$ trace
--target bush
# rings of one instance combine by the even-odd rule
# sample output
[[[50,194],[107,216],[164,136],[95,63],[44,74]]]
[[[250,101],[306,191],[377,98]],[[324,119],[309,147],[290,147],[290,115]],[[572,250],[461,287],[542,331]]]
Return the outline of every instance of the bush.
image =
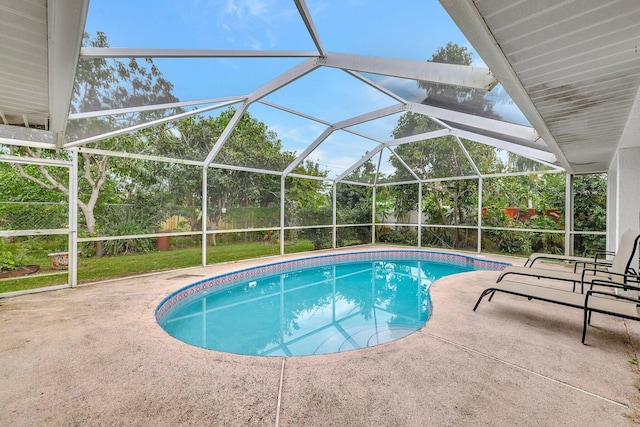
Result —
[[[7,249],[5,244],[0,237],[0,271],[4,271],[31,264],[32,260],[28,253],[31,247],[26,243],[18,246],[16,251],[13,252]]]
[[[112,206],[106,212],[105,216],[101,218],[100,225],[100,229],[108,232],[108,236],[117,236],[147,234],[151,234],[156,232],[161,216],[157,213],[143,207],[126,205],[121,206]],[[155,250],[155,238],[140,238],[138,239],[127,239],[109,240],[104,242],[104,253],[109,256],[113,256],[131,253],[145,253]]]
[[[418,241],[417,231],[413,228],[401,227],[391,228],[385,227],[383,228],[378,228],[377,235],[377,240],[382,243],[388,243],[408,245],[417,245]]]

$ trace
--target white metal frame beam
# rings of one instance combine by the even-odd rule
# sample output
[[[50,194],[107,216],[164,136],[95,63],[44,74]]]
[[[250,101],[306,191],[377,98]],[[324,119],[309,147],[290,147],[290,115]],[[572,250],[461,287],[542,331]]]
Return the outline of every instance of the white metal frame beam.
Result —
[[[245,102],[236,112],[220,136],[207,156],[204,162],[204,167],[206,168],[220,152],[223,146],[229,138],[235,127],[242,117],[246,111],[248,107],[248,103]]]
[[[80,56],[86,58],[196,58],[294,58],[299,57],[303,58],[316,57],[320,55],[315,51],[264,50],[218,50],[196,49],[174,49],[152,48],[106,48],[84,47],[80,49]]]
[[[302,77],[318,68],[320,65],[317,59],[311,58],[295,66],[259,88],[249,94],[248,99],[250,103],[257,101],[275,91]]]
[[[0,144],[4,144],[13,146],[28,147],[35,148],[50,149],[55,150],[56,148],[55,144],[47,143],[36,142],[27,140],[23,140],[7,138],[0,137]]]
[[[405,111],[406,107],[402,104],[397,104],[386,107],[346,119],[339,122],[334,123],[333,126],[336,129],[341,129],[374,120],[391,115],[401,112]]]
[[[306,114],[283,106],[272,102],[262,99],[256,102],[266,105],[297,116],[328,126],[332,126],[332,123],[322,119],[312,116]]]
[[[462,138],[509,151],[510,152],[514,153],[548,165],[556,168],[558,167],[552,164],[556,161],[556,156],[552,153],[531,148],[511,143],[503,140],[482,135],[468,131],[456,129],[452,129],[452,134]]]
[[[19,156],[7,155],[0,155],[0,162],[16,163],[21,164],[27,164],[44,166],[67,167],[71,167],[73,162],[63,160],[43,158],[23,157]]]
[[[90,137],[64,144],[63,148],[67,149],[86,145],[86,144],[113,137],[129,133],[154,126],[160,124],[175,121],[187,117],[203,113],[209,111],[221,108],[238,103],[238,100],[233,100],[209,106],[201,109],[196,109],[182,113],[170,116],[160,119],[144,123],[106,133]]]
[[[304,0],[293,0],[307,29],[318,51],[322,55],[326,55],[323,47],[318,33],[310,13]]]
[[[359,160],[341,174],[334,179],[335,182],[340,182],[354,171],[359,167],[379,153],[385,146],[381,144],[366,154]]]
[[[422,177],[421,179],[410,166],[406,163],[402,157],[397,154],[393,148],[389,147],[387,147],[391,154],[398,159],[398,160],[403,166],[418,182],[422,181]]]
[[[69,120],[77,120],[81,119],[106,116],[160,110],[186,107],[212,104],[217,103],[223,103],[230,101],[242,102],[247,98],[246,94],[242,96],[228,97],[213,98],[189,101],[149,105],[116,109],[92,111],[69,114]]]
[[[385,147],[392,147],[406,144],[414,142],[437,138],[440,137],[447,136],[452,134],[452,130],[447,128],[448,129],[444,129],[408,136],[390,140],[384,143]]]
[[[409,102],[407,107],[413,112],[444,121],[448,122],[452,122],[480,129],[529,141],[538,141],[540,137],[534,128],[502,121],[469,114],[423,104],[413,103]]]
[[[366,122],[391,115],[405,110],[405,106],[400,104],[390,106],[344,120],[331,125],[286,168],[283,175],[288,175],[292,170],[300,164],[325,140],[335,131]],[[381,142],[354,131],[349,131],[352,133],[366,138],[379,143]]]
[[[249,94],[247,98],[240,108],[236,112],[234,116],[214,145],[204,162],[206,168],[214,160],[232,133],[235,127],[240,120],[242,116],[247,110],[250,104],[257,101],[282,87],[283,87],[309,73],[318,68],[319,64],[315,59],[309,59],[290,69]]]
[[[288,175],[314,151],[320,143],[321,143],[332,134],[335,129],[333,127],[329,127],[323,131],[301,154],[299,154],[297,158],[284,170],[283,175],[284,176]]]
[[[408,101],[391,91],[378,84],[370,79],[359,73],[354,71],[348,70],[344,70],[345,72],[377,90],[392,98],[401,103],[407,105]]]
[[[407,60],[339,53],[327,53],[323,60],[323,65],[329,67],[355,71],[365,72],[422,81],[428,81],[438,83],[490,90],[498,83],[494,76],[488,68],[430,62],[424,61]]]
[[[303,118],[322,124],[328,127],[334,126],[332,123],[319,118],[308,115],[295,110],[290,109],[274,103],[268,101],[262,100],[257,101],[257,102],[280,110]],[[375,142],[380,144],[384,142],[373,137],[351,129],[341,129],[350,133]]]

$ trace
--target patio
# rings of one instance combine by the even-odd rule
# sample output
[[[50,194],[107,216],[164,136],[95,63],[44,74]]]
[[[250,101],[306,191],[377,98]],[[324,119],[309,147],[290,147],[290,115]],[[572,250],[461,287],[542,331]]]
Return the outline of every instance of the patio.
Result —
[[[15,223],[0,225],[0,240],[58,240],[48,253],[69,252],[68,288],[0,299],[0,426],[148,425],[400,425],[585,425],[640,426],[640,323],[596,314],[582,346],[582,311],[503,294],[471,311],[480,293],[497,279],[498,272],[474,272],[444,278],[432,286],[433,316],[421,330],[401,340],[365,350],[330,355],[282,358],[239,356],[192,347],[170,337],[153,318],[156,307],[169,293],[201,278],[252,265],[311,255],[285,255],[289,242],[304,239],[318,251],[372,249],[381,243],[458,248],[521,265],[524,259],[484,254],[506,233],[543,233],[568,255],[576,251],[576,237],[607,238],[600,246],[613,251],[624,229],[639,229],[640,164],[640,3],[634,0],[541,2],[464,0],[397,4],[328,1],[309,9],[305,0],[274,1],[258,20],[242,22],[225,38],[234,17],[218,4],[187,6],[173,1],[157,2],[153,17],[142,3],[77,0],[0,1],[0,35],[11,45],[0,54],[0,165],[5,165],[0,187],[17,189],[1,203],[32,203],[52,209],[41,215],[15,209]],[[200,250],[201,266],[81,286],[79,254],[101,258],[105,242],[112,245],[111,257],[128,254],[131,242],[148,242],[147,253],[156,237],[190,239]],[[206,256],[217,240],[277,245],[280,256],[224,264]],[[600,225],[586,228],[576,220],[576,185],[584,176],[606,174],[606,186],[588,189],[607,198],[598,206],[581,210],[603,219]],[[430,41],[443,30],[426,31],[427,16],[437,25],[449,20],[460,54],[470,45],[477,56],[451,62]],[[484,217],[483,210],[512,208],[539,215],[547,224],[513,229]],[[514,182],[560,176],[557,193],[534,206],[531,187],[496,186],[498,178]],[[99,197],[117,201],[109,215],[92,205]],[[506,252],[538,250],[514,237]],[[28,182],[39,186],[33,200],[23,197]],[[382,42],[363,36],[366,25]],[[242,133],[248,123],[264,131]],[[139,81],[151,82],[145,91],[138,93]],[[504,202],[494,195],[518,196]]]
[[[4,425],[302,425],[637,425],[640,421],[640,373],[636,363],[640,341],[640,323],[595,314],[584,345],[580,344],[581,311],[503,294],[471,311],[480,292],[497,278],[498,272],[475,272],[444,278],[432,286],[434,313],[424,328],[405,339],[365,350],[331,355],[283,358],[265,358],[231,355],[193,347],[169,337],[154,320],[154,309],[167,294],[197,279],[241,267],[268,262],[274,258],[182,270],[0,300],[0,375],[5,385],[0,390],[0,419]],[[517,264],[524,260],[490,256]]]

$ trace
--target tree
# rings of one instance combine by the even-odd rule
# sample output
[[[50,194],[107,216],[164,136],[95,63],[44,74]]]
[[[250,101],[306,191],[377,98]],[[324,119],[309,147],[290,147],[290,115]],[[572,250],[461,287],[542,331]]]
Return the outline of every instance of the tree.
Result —
[[[141,65],[136,58],[132,58],[125,62],[114,59],[80,59],[78,66],[71,107],[71,112],[97,111],[178,101],[172,93],[173,85],[164,78],[151,59],[145,59],[145,65]],[[115,163],[108,157],[81,152],[79,160],[79,189],[78,206],[83,215],[88,233],[92,235],[97,235],[95,210],[98,204],[106,198],[101,194],[108,181],[117,178],[108,172],[110,163]],[[66,131],[67,137],[72,140],[78,140],[91,136],[163,116],[162,112],[149,111],[70,121]],[[20,176],[46,189],[55,190],[69,197],[68,176],[45,166],[39,166],[37,174],[19,164],[15,164]],[[140,146],[144,139],[133,135],[125,135],[94,143],[93,147],[108,149],[116,147],[121,150],[128,148],[139,152],[145,148]],[[27,155],[34,158],[49,157],[69,159],[70,153],[63,151],[52,152],[40,149],[10,147],[12,154]],[[94,40],[85,32],[82,45],[94,47],[109,47],[105,33],[98,32]],[[135,161],[131,159],[118,159],[116,169],[126,175],[135,169]],[[102,242],[97,242],[96,255],[101,256],[103,252]]]
[[[332,218],[332,204],[329,191],[329,187],[324,181],[294,177],[287,177],[285,182],[287,189],[285,197],[285,213],[289,225],[306,225],[306,226],[331,224]],[[309,239],[314,245],[314,249],[322,249],[330,245],[331,240],[326,229],[316,228],[311,228],[300,231],[301,236]],[[297,166],[292,172],[297,174],[321,177],[327,177],[327,171],[320,168],[318,163],[308,160],[306,162]],[[297,234],[294,230],[293,236]]]
[[[415,142],[398,146],[395,150],[397,156],[421,179],[475,176],[476,172],[459,143],[452,137],[441,137],[428,140]],[[433,224],[454,225],[472,224],[476,222],[478,182],[473,179],[459,179],[455,180],[432,181],[424,186],[422,208],[425,222]],[[392,134],[395,139],[409,135],[429,131],[431,122],[423,116],[413,113],[405,113]],[[501,163],[492,147],[467,142],[465,149],[483,171],[500,167]],[[396,216],[400,217],[403,213],[416,208],[417,194],[417,186],[397,186],[392,194],[395,199]],[[415,179],[396,156],[389,159],[396,170],[394,181],[409,181]],[[454,242],[462,236],[454,230]]]
[[[0,162],[0,202],[0,229],[18,230],[29,229],[47,229],[62,228],[68,221],[67,201],[61,193],[47,190],[37,184],[27,181],[20,177],[17,169],[13,164],[6,162]],[[39,173],[37,166],[31,165],[22,166],[35,176]],[[67,168],[60,168],[66,172]]]
[[[6,162],[0,162],[0,182],[3,184],[0,187],[0,200],[4,202],[50,202],[55,203],[66,202],[66,199],[60,192],[50,191],[35,183],[30,181],[25,182],[19,175],[17,169],[13,164]],[[30,165],[24,167],[32,175],[37,176],[39,172],[36,166]],[[67,168],[60,168],[66,172]]]
[[[207,172],[208,186],[207,194],[208,218],[210,226],[216,228],[224,211],[232,207],[259,207],[280,206],[280,176],[229,169],[210,168]],[[246,111],[214,160],[218,164],[282,171],[295,159],[294,153],[283,151],[281,140],[264,124]],[[204,160],[237,111],[232,107],[215,116],[193,116],[174,123],[156,127],[152,138],[157,154],[171,157]],[[183,165],[166,163],[157,165],[156,175],[164,176],[166,181],[174,184],[169,194],[172,203],[179,205],[190,205],[202,200],[201,171]],[[296,219],[301,206],[317,206],[318,191],[323,185],[323,181],[287,178],[288,196],[297,200],[301,203],[288,211]],[[297,173],[315,176],[327,176],[316,163],[308,162],[294,169],[293,173]],[[212,234],[213,245],[217,243],[216,236]]]
[[[340,183],[336,189],[337,219],[340,224],[365,224],[371,222],[372,208],[372,189],[368,186],[354,184]],[[375,182],[376,166],[371,159],[369,159],[348,176],[345,180],[350,181],[368,183]]]
[[[604,174],[592,174],[590,175],[578,175],[574,176],[574,229],[580,231],[606,231],[606,210],[607,176]],[[576,253],[580,253],[586,249],[592,248],[605,249],[605,237],[596,235],[577,235],[575,245]]]
[[[486,92],[483,90],[447,84],[443,84],[425,81],[418,81],[418,87],[426,90],[426,98],[421,102],[424,104],[450,109],[454,109],[458,111],[473,114],[481,115],[485,117],[495,117],[491,103],[484,96]],[[440,47],[427,62],[433,62],[471,66],[473,59],[473,54],[465,47],[450,42],[444,47]]]
[[[400,145],[395,148],[395,153],[402,161],[392,156],[389,160],[396,170],[393,180],[398,181],[414,181],[416,176],[421,180],[439,178],[472,176],[477,174],[457,140],[449,136]],[[423,202],[422,209],[427,223],[448,225],[457,225],[475,223],[477,200],[477,180],[460,179],[435,182],[430,182],[423,193]],[[418,87],[426,90],[425,104],[475,114],[479,112],[485,117],[493,115],[491,104],[483,97],[484,93],[476,89],[423,81],[418,81]],[[391,136],[396,139],[441,129],[441,125],[426,117],[416,113],[410,112],[402,114]],[[466,48],[449,42],[445,47],[440,47],[428,62],[434,62],[464,65],[472,65],[472,53]],[[418,185],[403,185],[389,188],[389,192],[395,200],[396,217],[400,217],[408,211],[416,208]],[[475,162],[482,162],[481,169],[501,167],[501,163],[492,147],[466,142],[465,149]],[[462,237],[458,229],[454,229],[452,238],[454,246]],[[411,169],[413,173],[406,170],[404,163]]]

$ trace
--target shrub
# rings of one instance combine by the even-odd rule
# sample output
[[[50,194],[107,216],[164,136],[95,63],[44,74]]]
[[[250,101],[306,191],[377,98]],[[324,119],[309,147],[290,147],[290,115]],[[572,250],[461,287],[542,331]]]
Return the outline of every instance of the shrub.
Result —
[[[33,261],[28,254],[30,247],[28,244],[19,245],[15,251],[9,251],[1,238],[0,241],[0,271],[4,271],[13,269],[17,267],[28,265]]]

